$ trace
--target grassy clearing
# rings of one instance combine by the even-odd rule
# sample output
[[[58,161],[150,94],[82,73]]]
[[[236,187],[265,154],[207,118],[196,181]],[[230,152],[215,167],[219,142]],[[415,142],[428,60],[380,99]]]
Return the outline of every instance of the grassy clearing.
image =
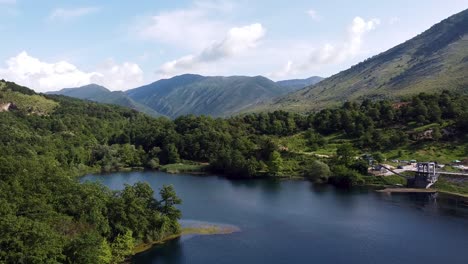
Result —
[[[0,103],[6,103],[10,102],[14,103],[19,110],[27,112],[43,114],[47,114],[52,112],[57,106],[58,108],[59,103],[48,99],[40,95],[28,95],[17,92],[12,91],[8,90],[3,92],[0,98]]]
[[[434,184],[433,188],[439,191],[447,193],[454,194],[466,197],[468,197],[468,181],[457,181],[456,183],[447,179],[443,177],[440,177],[438,181]]]
[[[452,142],[448,143],[444,142],[432,142],[428,141],[413,145],[408,145],[404,147],[397,149],[388,151],[383,153],[385,157],[389,159],[393,159],[408,160],[415,159],[419,161],[437,161],[438,163],[445,164],[457,159],[460,160],[466,159],[468,155],[467,155],[466,151],[468,147],[468,142]]]
[[[178,163],[176,164],[171,164],[165,165],[160,168],[161,171],[173,174],[182,173],[206,173],[208,166],[207,164],[188,164]]]

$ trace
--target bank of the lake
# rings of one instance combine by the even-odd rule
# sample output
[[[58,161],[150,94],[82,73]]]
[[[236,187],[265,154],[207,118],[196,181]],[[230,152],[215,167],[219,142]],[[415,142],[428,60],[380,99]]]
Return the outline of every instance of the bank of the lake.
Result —
[[[190,236],[170,240],[134,257],[133,263],[293,263],[315,262],[324,263],[466,263],[468,256],[466,249],[468,233],[468,208],[454,198],[421,193],[379,193],[367,188],[355,188],[351,190],[340,190],[328,185],[315,185],[305,181],[233,180],[215,176],[173,175],[159,172],[143,172],[117,173],[110,175],[87,175],[83,180],[98,181],[115,190],[123,188],[124,184],[131,184],[141,181],[148,182],[155,191],[164,185],[172,184],[184,203],[180,206],[184,219],[227,224],[239,227],[242,231],[226,235]]]
[[[212,235],[226,235],[231,234],[235,232],[239,232],[241,230],[237,227],[233,226],[214,223],[206,223],[198,221],[182,221],[182,227],[180,233],[171,235],[159,241],[154,241],[150,243],[143,243],[136,245],[134,251],[134,255],[136,255],[152,249],[154,246],[163,244],[169,241],[183,237],[189,236]]]

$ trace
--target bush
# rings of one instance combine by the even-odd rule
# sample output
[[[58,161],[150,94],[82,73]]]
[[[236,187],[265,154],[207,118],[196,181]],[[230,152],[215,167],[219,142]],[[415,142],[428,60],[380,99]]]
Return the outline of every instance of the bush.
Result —
[[[346,188],[358,185],[360,185],[364,184],[364,181],[363,176],[356,171],[348,168],[342,165],[338,165],[333,168],[333,175],[334,176],[330,177],[329,182],[334,185],[341,187],[346,187]]]
[[[329,177],[331,173],[329,166],[325,163],[317,160],[314,160],[305,171],[305,177],[315,182],[327,182]]]

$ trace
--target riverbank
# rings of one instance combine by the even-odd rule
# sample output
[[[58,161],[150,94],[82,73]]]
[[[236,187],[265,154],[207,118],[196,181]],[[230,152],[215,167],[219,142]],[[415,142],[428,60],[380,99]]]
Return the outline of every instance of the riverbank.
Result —
[[[213,224],[198,223],[200,224],[183,227],[182,228],[180,233],[169,236],[161,240],[150,243],[142,243],[136,246],[133,253],[135,255],[139,254],[151,249],[156,245],[162,244],[168,241],[181,237],[191,235],[225,235],[234,233],[240,231],[240,229],[234,226]]]

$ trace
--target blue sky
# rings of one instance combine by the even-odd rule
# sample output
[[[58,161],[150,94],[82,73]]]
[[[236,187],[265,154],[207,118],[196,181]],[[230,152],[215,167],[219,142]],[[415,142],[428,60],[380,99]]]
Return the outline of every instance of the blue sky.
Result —
[[[2,37],[0,53],[0,77],[26,85],[38,91],[45,91],[78,86],[94,82],[115,90],[124,90],[165,78],[184,73],[197,73],[207,75],[264,75],[275,80],[308,77],[315,75],[327,77],[417,35],[442,19],[468,8],[468,0],[385,1],[312,1],[222,0],[144,1],[72,1],[0,0],[0,33]]]

